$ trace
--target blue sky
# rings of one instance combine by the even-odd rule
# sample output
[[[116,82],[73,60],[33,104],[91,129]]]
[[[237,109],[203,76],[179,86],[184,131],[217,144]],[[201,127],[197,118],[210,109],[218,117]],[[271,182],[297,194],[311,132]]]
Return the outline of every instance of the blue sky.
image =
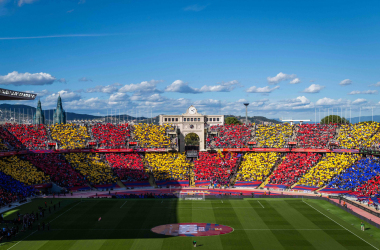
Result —
[[[45,109],[54,107],[59,93],[62,97],[66,111],[93,114],[106,114],[111,110],[124,113],[135,114],[137,109],[141,115],[182,113],[191,105],[196,106],[200,112],[208,114],[245,114],[243,102],[250,102],[249,115],[261,115],[273,118],[314,119],[314,110],[352,110],[352,116],[358,116],[360,108],[363,115],[380,114],[378,95],[380,88],[380,28],[379,1],[201,1],[169,1],[25,0],[0,0],[0,87],[37,93]],[[37,105],[36,101],[25,104]]]

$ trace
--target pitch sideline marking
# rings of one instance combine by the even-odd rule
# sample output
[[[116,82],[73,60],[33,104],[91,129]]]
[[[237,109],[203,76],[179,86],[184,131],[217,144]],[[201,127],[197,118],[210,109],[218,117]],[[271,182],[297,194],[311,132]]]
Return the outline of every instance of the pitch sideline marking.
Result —
[[[262,207],[263,209],[264,207],[260,202],[259,200],[258,202]]]
[[[120,208],[122,208],[125,204],[126,203],[128,202],[126,200]]]
[[[67,210],[65,211],[61,214],[52,220],[51,219],[50,223],[54,221],[60,217],[64,214],[71,210],[73,208],[83,202],[79,202]]]
[[[243,231],[247,230],[264,231],[327,231],[325,230],[332,231],[344,231],[347,229],[233,229],[235,230],[239,230]],[[103,231],[101,230],[107,231],[111,231],[120,230],[124,231],[143,230],[152,230],[150,229],[115,229],[109,228],[111,229],[87,229],[85,230],[94,231]],[[57,231],[74,230],[82,230],[83,232],[83,229],[51,229],[51,231]]]
[[[326,217],[340,226],[351,233],[371,246],[376,249],[379,250],[379,249],[357,235],[337,222],[326,215],[306,202],[304,201],[302,201],[306,204]]]
[[[12,248],[21,242],[29,237],[33,234],[37,232],[37,230],[36,230],[24,238],[13,245],[6,250],[8,250]]]

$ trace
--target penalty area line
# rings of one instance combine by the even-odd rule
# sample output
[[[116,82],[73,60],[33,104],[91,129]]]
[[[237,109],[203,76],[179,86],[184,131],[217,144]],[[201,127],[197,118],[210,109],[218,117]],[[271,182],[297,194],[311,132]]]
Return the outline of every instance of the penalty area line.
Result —
[[[122,208],[127,202],[126,200],[120,208]]]
[[[258,202],[262,207],[263,209],[264,207],[260,202],[259,200]]]
[[[61,214],[56,217],[52,220],[51,219],[50,223],[54,221],[69,211],[81,203],[83,202],[79,202],[67,210],[65,211]]]
[[[24,238],[13,245],[6,250],[8,250],[19,244],[19,243],[23,241],[38,231],[36,230],[34,231],[30,234]]]
[[[315,208],[311,205],[304,201],[303,202],[326,217],[349,232],[357,237],[368,244],[369,245],[378,250],[379,250],[379,249],[365,240],[359,236],[343,226],[323,213],[317,209]]]

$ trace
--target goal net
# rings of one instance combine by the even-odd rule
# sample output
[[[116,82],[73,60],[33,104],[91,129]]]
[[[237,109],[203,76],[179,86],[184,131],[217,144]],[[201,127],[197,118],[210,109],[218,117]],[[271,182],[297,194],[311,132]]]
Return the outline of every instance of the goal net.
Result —
[[[179,195],[179,198],[182,200],[197,200],[201,201],[202,199],[204,202],[205,198],[205,194],[203,193],[187,193],[183,192],[182,194],[182,191]]]

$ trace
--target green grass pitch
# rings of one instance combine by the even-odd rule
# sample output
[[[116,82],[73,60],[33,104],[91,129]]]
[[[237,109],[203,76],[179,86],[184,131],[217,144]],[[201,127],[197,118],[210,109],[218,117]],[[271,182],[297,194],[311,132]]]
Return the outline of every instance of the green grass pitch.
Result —
[[[291,250],[308,249],[338,250],[343,249],[380,249],[380,230],[368,224],[365,232],[360,231],[360,220],[335,206],[323,200],[277,199],[266,199],[186,201],[175,200],[101,199],[87,199],[82,201],[78,199],[61,199],[61,207],[51,213],[47,212],[43,220],[51,222],[51,231],[36,231],[36,227],[32,230],[21,233],[11,241],[1,243],[0,250],[26,250],[50,250],[77,249],[84,250],[137,249],[170,249],[193,249],[192,241],[196,239],[198,246],[202,249],[287,249]],[[172,223],[185,223],[187,222],[210,223],[226,225],[235,229],[232,233],[217,236],[201,237],[172,237],[155,234],[149,230],[155,226]],[[34,211],[46,201],[56,203],[59,199],[37,199],[32,202],[10,211],[6,213],[5,219],[10,219],[15,217],[18,210],[22,213]],[[97,221],[99,217],[103,217],[101,221]]]

